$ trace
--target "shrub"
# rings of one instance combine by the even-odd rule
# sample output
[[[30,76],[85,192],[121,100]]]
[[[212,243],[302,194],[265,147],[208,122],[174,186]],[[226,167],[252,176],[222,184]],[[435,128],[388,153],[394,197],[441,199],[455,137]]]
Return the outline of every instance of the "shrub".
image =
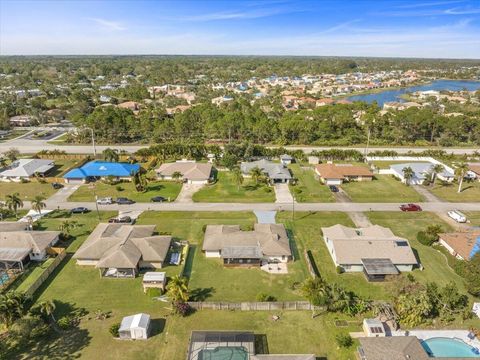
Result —
[[[336,269],[337,274],[341,274],[344,273],[344,268],[340,266],[337,266]]]
[[[429,234],[425,231],[421,231],[417,233],[417,240],[422,244],[426,246],[430,246],[438,240],[438,235],[437,237],[431,234]]]
[[[258,293],[256,296],[256,301],[261,302],[273,302],[277,300],[276,298],[270,295],[263,293]]]
[[[112,325],[111,325],[109,329],[110,334],[114,337],[119,337],[119,335],[120,323],[116,323]]]
[[[72,318],[71,318],[68,316],[62,316],[57,322],[58,325],[61,329],[66,330],[73,326]]]
[[[121,186],[119,185],[118,185],[116,187],[116,191],[121,192],[125,189]]]
[[[161,294],[161,290],[158,288],[147,288],[146,294],[148,294],[146,295],[152,298],[155,297],[159,297]]]
[[[335,336],[335,339],[338,346],[342,348],[348,348],[353,345],[353,341],[352,337],[348,334],[339,334]]]
[[[180,315],[184,317],[187,316],[193,312],[193,309],[188,303],[184,302],[176,302],[174,305],[174,309],[175,313]]]

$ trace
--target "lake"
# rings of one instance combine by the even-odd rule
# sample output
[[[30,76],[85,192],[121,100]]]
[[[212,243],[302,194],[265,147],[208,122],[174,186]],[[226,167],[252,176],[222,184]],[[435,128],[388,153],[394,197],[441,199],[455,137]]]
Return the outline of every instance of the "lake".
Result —
[[[453,91],[459,91],[465,89],[469,91],[474,91],[480,89],[480,81],[458,80],[436,80],[427,84],[392,90],[387,90],[377,93],[357,95],[347,97],[346,99],[350,101],[363,101],[369,103],[376,101],[381,108],[385,102],[390,102],[394,101],[401,102],[405,102],[399,96],[403,94],[419,91],[424,91],[433,90],[440,91],[444,90]]]

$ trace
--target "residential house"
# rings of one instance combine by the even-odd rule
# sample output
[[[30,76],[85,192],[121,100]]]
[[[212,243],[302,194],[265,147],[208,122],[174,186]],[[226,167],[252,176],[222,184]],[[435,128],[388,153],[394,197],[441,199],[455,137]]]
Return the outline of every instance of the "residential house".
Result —
[[[141,107],[141,104],[137,102],[133,101],[125,101],[127,102],[123,102],[117,105],[118,108],[127,109],[128,109],[134,112],[135,113],[139,111]]]
[[[162,268],[166,260],[167,255],[170,248],[172,237],[153,235],[155,231],[155,225],[128,225],[116,223],[100,223],[73,256],[77,261],[78,265],[94,266],[100,270],[101,276],[121,278],[130,277],[135,277],[140,269],[155,269]]]
[[[250,162],[241,162],[241,170],[244,176],[250,176],[251,170],[255,168],[259,168],[265,176],[267,176],[272,183],[287,183],[292,180],[292,176],[289,170],[284,164],[280,163],[275,163],[264,159],[256,161]]]
[[[475,179],[479,181],[480,181],[480,164],[476,163],[477,164],[469,164],[469,169],[467,173],[467,177],[471,179]]]
[[[390,165],[390,170],[393,175],[399,179],[404,183],[406,183],[403,170],[404,169],[410,167],[413,171],[413,177],[409,180],[409,184],[416,185],[420,185],[427,179],[431,179],[434,165],[430,162],[412,162],[410,163],[396,164]],[[437,174],[437,178],[441,180],[449,182],[453,182],[455,178],[454,172],[448,167],[444,166],[443,171]]]
[[[362,360],[425,360],[430,360],[431,358],[426,351],[417,337],[413,336],[392,336],[390,337],[365,337],[359,338],[360,345],[358,348],[358,358]]]
[[[439,243],[443,246],[454,256],[458,259],[467,261],[471,259],[474,255],[480,251],[480,230],[470,230],[462,232],[440,233],[439,236]]]
[[[211,163],[198,163],[194,161],[189,161],[183,160],[172,163],[166,163],[162,164],[159,168],[155,170],[158,178],[164,180],[172,180],[175,173],[181,174],[181,180],[190,184],[206,184],[213,179],[213,174],[212,170],[213,168]]]
[[[418,263],[408,241],[393,234],[390,229],[376,225],[363,228],[352,228],[338,224],[336,225],[322,228],[323,237],[333,261],[335,265],[340,267],[347,272],[363,272],[370,281],[383,280],[386,275],[395,275],[402,271],[411,271]]]
[[[28,230],[28,224],[21,222],[0,222],[0,264],[3,269],[14,269],[23,270],[26,265],[31,261],[41,261],[45,259],[47,255],[47,250],[58,242],[59,238],[60,232],[56,231],[34,231]]]
[[[224,359],[261,360],[316,360],[315,354],[256,354],[256,338],[254,333],[249,331],[192,331],[189,342],[189,347],[187,353],[187,360],[194,360],[219,358]]]
[[[44,176],[56,166],[53,160],[39,159],[20,159],[14,161],[6,168],[0,172],[0,178],[5,181],[19,181],[22,179],[28,179],[34,176]]]
[[[375,175],[366,167],[362,166],[357,166],[349,164],[320,164],[315,167],[315,172],[319,177],[321,181],[327,185],[339,185],[346,181],[371,181]]]
[[[66,173],[63,177],[66,183],[82,183],[93,180],[102,179],[113,177],[117,180],[125,180],[130,181],[135,174],[139,172],[140,168],[140,164],[134,164],[118,162],[112,162],[100,161],[94,160],[96,161],[91,161],[78,168],[73,169]]]
[[[214,98],[211,100],[212,104],[219,106],[220,104],[233,101],[233,97],[224,95],[226,96],[222,96],[215,98]]]
[[[14,116],[9,119],[10,125],[15,126],[19,126],[19,127],[35,125],[37,122],[35,118],[31,116],[27,115],[16,115],[18,116]]]
[[[255,224],[253,231],[242,231],[239,225],[207,225],[204,238],[202,249],[207,257],[214,257],[223,259],[224,266],[259,266],[263,263],[276,262],[287,263],[292,257],[292,253],[290,248],[289,239],[283,224]]]
[[[294,161],[294,158],[291,156],[287,154],[284,154],[280,156],[280,162],[284,165],[286,166],[290,164]]]

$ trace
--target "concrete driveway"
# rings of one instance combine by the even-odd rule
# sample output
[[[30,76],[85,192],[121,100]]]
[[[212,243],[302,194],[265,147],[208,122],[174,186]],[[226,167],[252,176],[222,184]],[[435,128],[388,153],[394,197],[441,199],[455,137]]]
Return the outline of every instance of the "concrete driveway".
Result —
[[[276,203],[291,203],[293,202],[293,198],[290,192],[288,184],[281,183],[283,184],[275,184],[274,187],[276,198]]]
[[[46,201],[48,205],[52,204],[54,205],[58,203],[67,202],[69,196],[70,196],[82,185],[78,184],[74,185],[70,184],[66,184],[54,194],[50,197]]]
[[[175,199],[175,203],[193,203],[192,197],[194,193],[201,189],[201,188],[205,186],[204,184],[192,184],[184,183],[180,192],[176,200]]]

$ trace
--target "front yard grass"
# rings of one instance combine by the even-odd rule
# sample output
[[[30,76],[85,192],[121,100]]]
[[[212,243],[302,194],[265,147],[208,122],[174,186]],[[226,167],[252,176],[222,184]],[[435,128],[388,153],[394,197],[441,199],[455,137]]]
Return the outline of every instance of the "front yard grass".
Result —
[[[335,198],[327,186],[321,183],[319,180],[315,179],[313,168],[303,168],[298,164],[291,164],[289,167],[297,181],[297,184],[293,185],[289,185],[291,193],[295,196],[296,201],[301,202],[335,202]]]
[[[464,181],[461,192],[459,193],[457,192],[458,188],[458,184],[454,183],[443,186],[438,183],[432,187],[427,187],[428,190],[438,197],[444,200],[451,202],[476,202],[480,201],[480,182],[468,182]]]
[[[245,178],[243,184],[239,186],[234,182],[232,173],[225,171],[219,171],[217,175],[217,179],[215,183],[207,185],[198,191],[193,196],[193,201],[198,202],[234,202],[243,203],[266,202],[275,202],[275,194],[273,188],[264,184],[255,184],[250,178]]]
[[[369,202],[374,203],[399,202],[421,202],[423,199],[421,195],[417,193],[414,189],[398,181],[389,175],[375,175],[375,178],[371,181],[350,182],[342,184],[341,188],[349,195],[353,202],[367,203]]]
[[[480,212],[476,212],[470,211],[472,212],[464,212],[471,224],[471,225],[475,226],[480,227]]]
[[[20,198],[24,201],[29,201],[33,199],[36,195],[41,195],[47,198],[54,194],[56,191],[50,183],[40,183],[36,181],[26,183],[2,182],[0,184],[0,200],[4,201],[6,196],[15,193],[19,193]]]
[[[125,197],[133,200],[137,202],[150,202],[152,197],[157,196],[161,196],[174,202],[180,191],[183,184],[171,181],[157,181],[149,183],[145,192],[136,192],[133,182],[123,182],[116,185],[110,185],[99,181],[99,182],[94,183],[94,189],[96,194],[99,198],[104,197],[110,197],[114,198],[121,197]],[[76,201],[80,202],[87,201],[95,201],[95,199],[91,185],[81,185],[68,199],[68,201]],[[120,192],[119,189],[123,189]]]

